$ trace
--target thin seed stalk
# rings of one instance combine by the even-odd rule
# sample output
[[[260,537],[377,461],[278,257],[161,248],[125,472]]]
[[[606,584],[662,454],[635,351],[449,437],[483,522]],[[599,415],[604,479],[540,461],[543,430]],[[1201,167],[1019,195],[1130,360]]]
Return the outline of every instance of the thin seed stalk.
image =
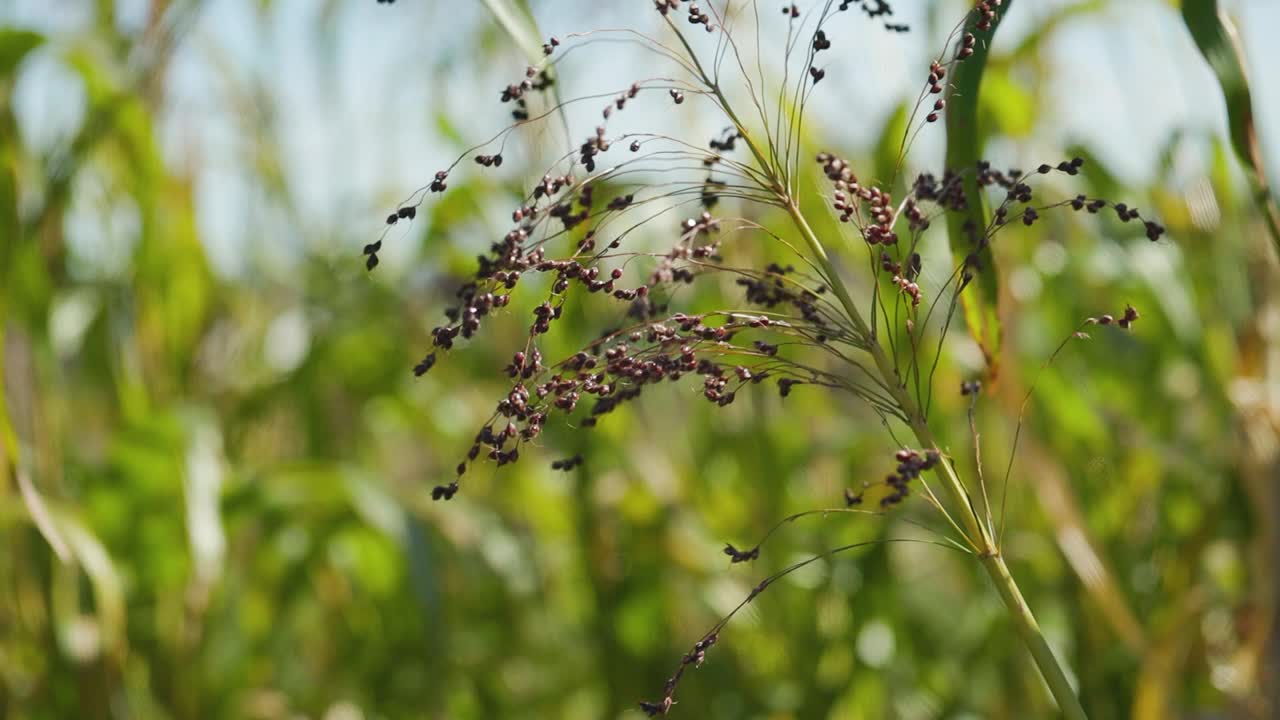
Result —
[[[1087,720],[1087,716],[1066,677],[1065,672],[1049,646],[1030,608],[1005,563],[993,534],[978,514],[967,491],[951,463],[941,451],[917,404],[907,391],[891,361],[876,338],[872,337],[867,325],[825,250],[795,201],[791,198],[786,205],[787,211],[827,276],[834,293],[841,303],[858,333],[867,337],[874,362],[894,400],[910,420],[911,429],[922,446],[939,450],[940,461],[933,470],[958,509],[966,540],[980,558],[983,566],[1000,595],[1017,632],[1031,654],[1041,674],[1067,720]]]
[[[1060,664],[1048,644],[1030,608],[1009,571],[1002,556],[998,553],[982,556],[983,566],[999,592],[1017,632],[1030,652],[1045,681],[1067,720],[1088,720],[1086,715]]]
[[[772,184],[771,190],[778,195],[852,323],[856,333],[864,337],[886,387],[907,418],[914,434],[923,447],[938,450],[940,461],[933,470],[960,513],[964,538],[981,560],[983,566],[1000,595],[1018,634],[1028,649],[1066,720],[1089,720],[1066,677],[1065,672],[1049,646],[1031,610],[1004,561],[994,534],[980,517],[955,469],[940,448],[915,400],[909,394],[892,362],[862,316],[821,241],[811,227],[794,197],[790,195],[765,154],[736,114],[720,88],[704,71],[696,55],[678,28],[667,18],[668,24],[683,44],[704,84],[711,90]]]

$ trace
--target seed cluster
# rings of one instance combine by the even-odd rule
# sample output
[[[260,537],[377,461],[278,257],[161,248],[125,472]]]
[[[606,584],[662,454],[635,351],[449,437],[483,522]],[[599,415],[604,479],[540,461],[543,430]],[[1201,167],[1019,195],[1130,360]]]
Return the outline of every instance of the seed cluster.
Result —
[[[517,122],[522,122],[529,119],[528,105],[525,96],[530,91],[546,91],[554,85],[554,78],[545,70],[530,65],[525,72],[525,77],[517,83],[507,85],[500,93],[501,103],[514,103],[514,107],[511,113],[513,120]],[[551,49],[558,45],[558,41],[553,38],[551,42],[543,46],[544,55],[551,55]]]
[[[772,309],[789,306],[801,318],[808,322],[820,333],[832,332],[833,328],[820,308],[819,302],[826,289],[825,285],[818,285],[812,290],[805,285],[788,282],[788,277],[797,273],[794,265],[782,266],[770,262],[762,276],[750,276],[740,277],[734,282],[745,289],[747,302],[754,306]],[[755,321],[758,326],[767,326],[771,323],[766,316]],[[827,339],[820,335],[819,341]]]
[[[656,9],[661,15],[666,16],[670,11],[679,9],[679,4],[680,0],[654,0],[654,4]]]
[[[702,11],[696,3],[690,3],[688,11],[688,15],[687,19],[690,24],[696,25],[700,24],[705,27],[706,32],[713,32],[714,28],[711,23],[711,17]]]
[[[882,271],[892,276],[891,282],[899,289],[901,293],[910,298],[912,307],[916,307],[920,305],[922,298],[922,291],[915,281],[922,267],[922,259],[919,253],[912,252],[904,267],[903,263],[895,262],[889,253],[882,251],[880,256]]]
[[[991,30],[996,19],[997,9],[1003,4],[1002,0],[981,0],[975,7],[974,12],[978,16],[975,25],[977,30],[984,32]]]
[[[845,11],[855,5],[859,6],[869,18],[874,19],[893,15],[892,7],[887,0],[841,0],[838,10]],[[908,25],[885,22],[884,28],[892,32],[905,32],[909,30]]]
[[[743,330],[791,333],[813,338],[827,322],[816,308],[817,293],[782,286],[780,279],[795,269],[772,266],[755,278],[747,293],[757,303],[771,307],[786,303],[799,313],[796,324],[761,316],[739,315],[718,316],[719,323],[707,324],[708,317],[676,314],[663,321],[653,321],[666,307],[650,301],[650,289],[664,284],[691,282],[700,263],[717,261],[719,220],[706,211],[681,223],[678,242],[659,259],[646,284],[633,288],[615,287],[625,274],[620,267],[604,271],[599,264],[606,252],[618,248],[622,237],[613,239],[598,251],[595,228],[574,243],[572,256],[558,261],[545,258],[545,241],[535,240],[536,230],[549,219],[558,220],[566,232],[592,218],[594,184],[570,176],[546,176],[530,191],[529,200],[511,214],[516,227],[479,257],[477,275],[454,293],[458,303],[445,311],[449,322],[432,330],[433,350],[413,370],[420,376],[435,366],[438,352],[452,349],[457,339],[474,337],[484,318],[509,304],[511,294],[527,273],[553,274],[550,298],[535,307],[529,329],[530,340],[549,331],[562,314],[563,302],[572,284],[631,303],[629,314],[643,322],[625,332],[608,333],[588,349],[549,369],[540,352],[533,344],[514,354],[504,373],[516,382],[457,469],[459,477],[482,455],[500,466],[518,461],[521,444],[538,437],[550,412],[573,413],[585,397],[595,397],[590,412],[579,424],[587,428],[621,405],[640,396],[643,386],[688,375],[702,376],[704,398],[721,406],[732,403],[741,385],[758,383],[778,374],[780,395],[786,396],[795,384],[824,381],[814,376],[791,377],[797,371],[777,355],[777,345],[758,339],[746,347],[733,346],[734,335]],[[624,212],[638,200],[633,192],[613,196],[605,205],[605,216]],[[459,489],[457,480],[432,490],[435,499],[451,499]],[[713,149],[732,150],[737,136],[731,133],[712,140]],[[557,470],[573,468],[572,459],[556,463]],[[771,291],[765,287],[767,277],[777,284]]]
[[[909,496],[909,483],[919,477],[922,473],[935,467],[940,461],[940,453],[932,448],[922,452],[911,449],[898,450],[894,457],[898,464],[894,473],[889,474],[882,483],[891,491],[879,501],[880,507],[885,510],[900,503]],[[845,489],[844,496],[847,507],[854,507],[862,504],[866,487],[856,492],[851,489]]]
[[[754,560],[758,558],[760,550],[758,546],[746,551],[740,550],[731,544],[726,544],[723,553],[731,558],[731,563],[735,564]]]
[[[843,0],[838,7],[838,11],[846,11],[856,3],[870,19],[892,15],[892,9],[887,0]],[[811,42],[812,51],[811,58],[816,58],[817,53],[832,48],[832,42],[820,24],[814,32]],[[811,81],[815,85],[826,77],[826,70],[810,64],[808,71]],[[795,3],[782,6],[782,14],[793,20],[800,18],[800,9]],[[886,22],[882,25],[887,31],[899,33],[908,32],[910,28],[906,24]]]
[[[716,407],[731,405],[746,388],[768,382],[785,399],[800,385],[849,391],[871,403],[883,416],[905,416],[874,375],[868,385],[855,372],[877,333],[853,323],[843,307],[849,303],[821,266],[810,271],[777,262],[745,268],[729,266],[720,248],[741,235],[772,236],[790,248],[805,247],[761,227],[749,212],[734,218],[732,201],[789,207],[791,150],[810,88],[827,76],[815,59],[834,48],[838,34],[826,22],[855,5],[890,32],[905,32],[886,0],[839,0],[803,17],[797,3],[782,4],[788,53],[799,47],[792,89],[800,110],[778,109],[784,130],[766,146],[742,135],[735,115],[724,108],[731,125],[703,146],[652,133],[610,134],[613,116],[652,98],[682,106],[688,92],[717,106],[727,102],[685,38],[688,26],[731,32],[718,24],[719,6],[687,0],[654,0],[654,7],[681,42],[667,45],[642,37],[661,56],[692,54],[685,79],[649,78],[583,100],[602,99],[601,124],[571,143],[512,207],[510,228],[476,258],[476,272],[456,287],[443,324],[432,329],[430,350],[412,369],[417,377],[432,371],[442,354],[478,334],[487,317],[518,311],[524,332],[502,370],[507,388],[456,469],[456,479],[431,489],[434,500],[455,498],[462,477],[482,459],[500,466],[516,463],[554,417],[584,431],[658,384],[684,384]],[[840,221],[857,230],[876,276],[874,299],[888,286],[896,299],[873,306],[872,318],[897,316],[903,306],[912,352],[929,322],[920,281],[924,267],[918,243],[936,217],[969,211],[974,186],[992,199],[993,213],[985,227],[967,217],[962,227],[969,251],[927,310],[937,309],[968,286],[996,232],[1014,222],[1032,227],[1051,208],[1097,213],[1110,207],[1122,223],[1140,220],[1151,241],[1163,236],[1164,228],[1127,205],[1085,196],[1044,204],[1032,186],[1034,175],[1081,173],[1081,158],[1040,166],[1032,172],[996,169],[988,163],[918,175],[900,199],[873,183],[861,184],[848,161],[825,151],[815,158],[832,186],[830,203]],[[507,138],[531,117],[526,99],[555,85],[551,70],[568,56],[554,36],[542,45],[542,58],[499,93],[515,122],[489,141],[469,149],[387,218],[380,239],[363,247],[367,269],[375,269],[384,238],[401,221],[412,222],[426,194],[446,192],[451,171],[469,157],[481,168],[502,167]],[[563,317],[566,303],[590,294],[622,303],[626,319],[560,362],[545,358],[539,345]],[[973,5],[960,38],[932,61],[917,111],[924,114],[920,128],[940,120],[948,104],[941,96],[956,64],[973,55],[984,32],[993,29],[1003,2],[982,0]],[[685,314],[668,308],[680,287],[716,272],[730,272],[743,294],[742,309]],[[909,496],[912,481],[942,461],[937,450],[903,450],[896,454],[897,467],[881,484],[881,510],[898,505]],[[684,669],[701,665],[722,624],[686,653],[659,700],[639,705],[650,716],[668,714]],[[640,226],[657,227],[671,245],[641,252],[623,248],[624,240]],[[513,310],[512,296],[535,275],[547,280],[530,311]],[[1122,315],[1090,318],[1092,324],[1132,327],[1139,314],[1129,306]],[[838,373],[799,362],[796,352],[847,362]],[[754,561],[761,551],[726,545],[723,551],[733,564]],[[581,454],[552,461],[552,470],[573,471],[584,463]],[[619,142],[630,152],[612,164],[603,158]],[[847,506],[862,505],[864,490],[843,492]],[[752,160],[732,157],[741,139],[750,146]],[[962,396],[981,392],[979,380],[961,383]],[[776,576],[756,584],[744,605],[765,590]]]
[[[1105,314],[1095,318],[1090,318],[1086,321],[1091,324],[1108,325],[1115,324],[1124,329],[1129,329],[1134,322],[1141,317],[1138,312],[1132,305],[1127,305],[1121,317],[1117,319],[1113,315]]]
[[[848,162],[825,151],[815,158],[832,184],[831,204],[841,222],[855,224],[869,246],[896,246],[900,240],[895,228],[903,217],[913,240],[912,245],[932,223],[923,203],[929,203],[941,212],[966,213],[968,206],[962,174],[948,169],[941,178],[929,173],[918,175],[900,207],[894,206],[892,195],[877,188],[860,185]],[[1137,210],[1124,204],[1078,195],[1073,200],[1036,207],[1032,205],[1035,194],[1027,180],[1032,176],[1017,168],[1000,170],[981,160],[971,171],[978,188],[1002,188],[1005,192],[1002,202],[995,208],[991,226],[979,229],[967,217],[962,229],[968,234],[973,249],[965,259],[960,288],[966,287],[980,266],[980,256],[1000,228],[1015,220],[1028,227],[1040,220],[1042,210],[1068,205],[1073,209],[1095,213],[1105,207],[1112,206],[1121,222],[1142,220],[1146,237],[1155,242],[1165,233],[1164,227],[1152,220],[1143,220]],[[919,254],[910,249],[905,261],[885,250],[880,253],[880,267],[892,277],[892,282],[914,307],[921,304],[920,290],[915,280],[921,270]],[[1085,160],[1078,157],[1053,165],[1041,164],[1034,173],[1042,175],[1057,172],[1070,176],[1078,175]],[[936,62],[931,81],[941,77]]]
[[[382,247],[382,239],[365,245],[363,249],[363,254],[367,256],[366,265],[367,270],[372,271],[379,263],[379,259],[377,253]],[[416,216],[416,207],[412,206],[404,206],[399,208],[396,212],[389,215],[385,221],[387,226],[395,225],[401,219],[412,221]]]
[[[537,351],[515,353],[505,372],[517,382],[497,406],[494,417],[477,435],[465,461],[456,467],[459,477],[483,454],[500,466],[518,461],[520,445],[539,436],[551,412],[573,414],[586,399],[593,398],[591,408],[579,424],[588,428],[625,403],[637,399],[645,387],[664,382],[676,383],[684,376],[701,377],[705,399],[721,407],[733,403],[738,389],[779,375],[779,393],[785,397],[796,383],[826,383],[820,376],[798,376],[803,370],[777,357],[775,347],[758,339],[751,347],[732,344],[738,333],[777,328],[775,323],[764,318],[732,315],[715,324],[708,324],[709,317],[677,313],[661,322],[650,322],[610,334],[556,366],[545,368]],[[556,312],[546,303],[535,308],[535,332],[542,332],[540,324],[556,316]],[[457,489],[457,481],[432,494],[437,499],[449,499]],[[569,469],[578,464],[570,460],[553,463],[554,469]]]
[[[579,454],[566,459],[558,460],[552,462],[551,466],[553,470],[561,470],[567,472],[581,465],[583,461],[583,457]]]
[[[531,273],[552,274],[551,295],[532,310],[527,348],[515,354],[504,372],[517,383],[495,411],[507,427],[484,426],[459,470],[459,475],[482,454],[501,465],[516,461],[521,443],[537,437],[550,411],[572,413],[587,395],[594,399],[584,427],[642,393],[643,386],[692,374],[701,377],[703,398],[720,406],[733,403],[739,388],[776,376],[780,396],[787,397],[796,385],[832,382],[809,371],[799,372],[778,354],[780,344],[760,336],[735,346],[733,338],[742,330],[782,332],[807,345],[849,340],[849,333],[821,300],[826,286],[795,275],[795,267],[771,264],[762,271],[738,271],[747,304],[784,316],[722,317],[720,324],[708,325],[707,318],[681,315],[660,319],[666,307],[649,297],[653,288],[672,283],[688,283],[721,261],[715,239],[721,222],[709,212],[729,186],[711,173],[735,147],[741,135],[733,126],[711,140],[698,199],[707,210],[682,222],[678,241],[665,253],[655,255],[656,266],[638,287],[617,287],[624,275],[621,267],[603,268],[601,262],[620,246],[621,236],[602,244],[595,228],[586,231],[563,260],[546,257],[548,239],[626,211],[644,200],[634,192],[620,192],[598,202],[597,159],[613,145],[603,124],[578,147],[576,161],[589,175],[585,180],[570,173],[547,173],[531,188],[527,200],[512,212],[513,229],[478,259],[476,276],[459,287],[445,323],[431,330],[433,349],[412,369],[419,377],[434,368],[439,353],[476,334],[485,318],[508,305],[523,276]],[[869,247],[882,246],[877,263],[913,309],[923,302],[918,280],[923,264],[914,241],[931,223],[924,202],[946,211],[963,212],[967,204],[958,172],[919,176],[900,207],[888,191],[860,184],[846,159],[822,152],[816,158],[834,187],[832,204],[842,222],[855,224]],[[589,293],[602,293],[630,304],[628,315],[639,322],[629,344],[610,334],[561,365],[548,368],[532,342],[561,318],[566,297],[575,283]],[[994,229],[1007,223],[1015,206],[1023,223],[1031,226],[1040,215],[1021,170],[1003,172],[981,162],[973,171],[979,187],[1004,187],[1006,200],[997,208],[992,228],[968,227],[976,248],[966,260],[966,284]],[[520,82],[506,86],[500,98],[521,108],[527,92],[549,88],[548,72],[531,65]],[[641,94],[642,83],[634,83],[613,97],[601,112],[606,122]],[[937,60],[930,65],[929,91],[939,93],[948,70]],[[820,26],[810,39],[813,54],[830,50],[833,41]],[[895,250],[900,241],[897,222],[903,216],[914,242],[906,254]],[[688,2],[688,21],[711,29],[711,16]],[[388,226],[416,217],[416,205],[406,205],[387,218]],[[870,18],[892,13],[887,3],[857,3]],[[502,152],[473,154],[478,166],[500,167]],[[438,171],[427,190],[444,193],[451,168]],[[1079,196],[1071,207],[1095,212],[1107,203]],[[376,267],[382,239],[365,247],[367,268]],[[1138,218],[1137,212],[1121,204],[1113,206],[1122,221]],[[663,14],[680,7],[680,0],[660,0],[654,4]],[[1077,175],[1080,159],[1059,163],[1057,171]],[[456,482],[437,488],[436,498],[447,499],[456,492]],[[976,10],[988,20],[1000,3],[980,3]],[[544,55],[552,55],[560,43],[554,37],[544,45]],[[667,87],[673,102],[682,103],[683,91]],[[1147,220],[1148,235],[1157,236],[1164,229]],[[633,154],[643,149],[639,138],[629,142]],[[809,73],[815,82],[824,74],[813,65]],[[799,10],[789,4],[783,11],[794,18]],[[946,103],[936,100],[933,112],[941,112]],[[555,221],[562,230],[552,232],[547,222]],[[1037,170],[1042,174],[1055,170],[1046,164]],[[961,47],[972,47],[974,41],[962,38]]]
[[[706,651],[718,641],[718,631],[714,631],[705,636],[694,645],[691,651],[683,656],[679,667],[674,675],[668,679],[664,688],[665,694],[661,699],[655,702],[643,701],[638,704],[640,709],[650,717],[668,714],[674,704],[674,692],[686,668],[691,666],[695,668],[701,667],[706,658]]]

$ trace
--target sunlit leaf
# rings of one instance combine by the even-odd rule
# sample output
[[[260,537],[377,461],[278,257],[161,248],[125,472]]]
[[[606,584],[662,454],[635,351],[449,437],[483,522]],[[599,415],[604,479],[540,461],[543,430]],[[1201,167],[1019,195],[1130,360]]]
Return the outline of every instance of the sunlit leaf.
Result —
[[[992,38],[1014,3],[1006,0],[987,31],[979,31],[975,25],[979,16],[974,13],[966,22],[966,29],[977,37],[972,56],[955,65],[947,98],[948,106],[945,114],[947,146],[945,162],[947,168],[962,175],[968,210],[966,215],[948,213],[947,226],[952,253],[958,262],[973,256],[977,265],[970,263],[974,276],[970,287],[960,296],[963,313],[970,331],[982,350],[989,373],[993,378],[998,376],[998,358],[1002,337],[999,313],[999,273],[990,249],[975,247],[975,239],[981,236],[987,224],[987,215],[982,193],[978,186],[975,169],[982,158],[985,134],[991,129],[979,128],[982,86]]]
[[[90,641],[98,643],[102,651],[117,654],[125,649],[126,631],[126,604],[123,583],[113,560],[101,541],[84,522],[71,511],[63,509],[55,512],[54,517],[60,532],[65,538],[75,560],[75,569],[81,571],[87,576],[92,587],[96,638]],[[69,649],[89,651],[95,648],[76,644],[81,631],[75,623],[78,613],[69,610],[66,619],[73,624],[64,626],[64,631],[72,634],[63,639],[72,643]]]
[[[7,81],[27,54],[41,45],[45,39],[43,35],[32,31],[9,28],[0,28],[0,82]]]
[[[1012,78],[1007,69],[989,67],[983,77],[980,101],[981,127],[989,127],[1006,136],[1020,138],[1028,136],[1034,128],[1037,115],[1036,98]]]
[[[888,183],[901,171],[899,164],[903,139],[908,132],[909,110],[907,103],[902,102],[887,117],[875,145],[876,177],[880,182]]]
[[[1274,190],[1269,186],[1257,131],[1250,88],[1242,51],[1234,25],[1224,11],[1219,8],[1217,0],[1182,0],[1181,13],[1186,27],[1217,79],[1225,99],[1231,141],[1239,160],[1247,169],[1253,188],[1254,197],[1267,224],[1277,251],[1280,251],[1280,211]]]

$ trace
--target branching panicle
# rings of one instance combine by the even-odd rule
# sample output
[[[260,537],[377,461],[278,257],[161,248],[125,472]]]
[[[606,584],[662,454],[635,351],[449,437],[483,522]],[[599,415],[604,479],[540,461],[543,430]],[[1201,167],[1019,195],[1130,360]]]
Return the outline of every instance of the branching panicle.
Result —
[[[919,439],[920,450],[902,449],[884,482],[844,491],[845,508],[796,514],[787,519],[838,512],[878,515],[904,503],[917,487],[957,534],[948,545],[998,563],[1003,522],[997,527],[982,480],[982,504],[976,502],[933,436],[928,419],[934,376],[960,297],[990,264],[989,253],[998,233],[1011,226],[1033,227],[1051,210],[1113,211],[1120,222],[1139,221],[1152,242],[1163,236],[1164,227],[1125,204],[1079,194],[1070,200],[1041,201],[1036,175],[1079,175],[1081,158],[1040,165],[1032,172],[997,169],[987,162],[919,174],[895,199],[896,176],[874,184],[858,178],[852,163],[831,152],[816,153],[816,162],[831,185],[826,202],[865,254],[872,284],[868,301],[860,306],[806,215],[807,199],[796,196],[805,108],[830,69],[815,62],[840,45],[834,14],[857,7],[891,33],[906,31],[883,0],[824,0],[807,12],[791,2],[782,7],[784,42],[767,45],[756,28],[756,56],[780,51],[782,84],[770,89],[759,61],[755,78],[747,69],[732,1],[653,0],[660,22],[671,39],[660,40],[637,29],[598,30],[546,41],[540,61],[500,92],[516,123],[463,154],[387,216],[381,237],[363,248],[371,271],[390,229],[412,222],[426,195],[446,191],[449,175],[467,156],[484,169],[501,168],[505,143],[516,127],[550,118],[574,102],[601,102],[600,123],[556,159],[511,211],[511,228],[479,256],[474,275],[458,286],[444,323],[432,329],[432,349],[412,370],[419,377],[433,369],[440,354],[475,336],[487,317],[510,310],[512,297],[532,274],[546,276],[548,289],[527,319],[527,331],[503,372],[511,385],[455,470],[458,478],[432,489],[436,501],[454,498],[462,476],[483,457],[501,466],[516,462],[555,415],[585,430],[655,386],[694,377],[706,402],[725,407],[751,386],[772,380],[782,398],[801,386],[843,391],[863,400],[886,421],[898,420]],[[576,48],[607,38],[642,44],[680,76],[644,78],[607,93],[551,103],[545,112],[530,110],[535,95],[548,105],[554,74]],[[1002,0],[981,0],[951,34],[943,51],[931,62],[899,153],[899,169],[913,137],[949,111],[942,95],[956,66],[974,55],[978,32],[990,31],[1003,8]],[[658,133],[612,134],[609,125],[619,114],[656,97],[671,113],[689,100],[713,105],[728,126],[708,142],[688,141]],[[579,351],[555,363],[544,358],[538,342],[562,318],[566,303],[594,294],[619,302],[626,326],[608,329]],[[934,275],[943,281],[925,292],[921,239],[939,216],[963,216],[964,255]],[[709,274],[731,273],[746,306],[698,313],[671,312],[676,290]],[[639,704],[651,716],[668,714],[685,668],[700,666],[735,609],[685,655],[659,700]],[[733,267],[726,247],[755,239],[795,256],[793,264],[765,260],[762,267]],[[731,102],[721,67],[727,57],[738,64],[753,112],[743,113]],[[739,609],[781,577],[820,558],[866,545],[839,547],[782,570],[756,585]],[[793,222],[790,230],[770,229],[748,216],[755,209],[779,209]],[[699,54],[685,32],[691,26],[716,35],[714,55]],[[1062,703],[1065,683],[1037,644],[1032,649]],[[628,240],[645,227],[670,243],[657,250],[632,247]],[[1104,314],[1085,323],[1130,328],[1139,315],[1131,306],[1119,318]],[[966,194],[966,184],[991,197],[992,217],[969,217],[977,199]],[[732,565],[756,561],[765,540],[745,550],[725,544]],[[583,463],[579,455],[551,463],[554,470],[572,471]],[[978,399],[982,382],[974,378],[961,384],[961,394]],[[864,494],[876,487],[878,512],[863,511]],[[944,503],[925,480],[931,472],[946,491]]]

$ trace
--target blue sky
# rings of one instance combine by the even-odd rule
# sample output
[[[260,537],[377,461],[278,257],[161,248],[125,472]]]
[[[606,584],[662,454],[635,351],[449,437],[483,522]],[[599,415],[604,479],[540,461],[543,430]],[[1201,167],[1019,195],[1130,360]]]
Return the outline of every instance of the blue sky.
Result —
[[[524,67],[518,52],[510,52],[507,64],[476,66],[468,43],[477,24],[486,21],[479,2],[401,1],[390,7],[367,0],[334,1],[331,22],[319,20],[327,4],[318,0],[279,0],[264,14],[255,0],[207,0],[199,22],[176,57],[169,78],[164,133],[166,158],[172,165],[189,169],[197,179],[200,228],[217,268],[228,275],[244,271],[245,245],[263,230],[279,234],[283,268],[293,250],[358,241],[375,227],[384,210],[423,182],[455,153],[436,129],[436,116],[448,117],[469,139],[487,137],[503,123],[495,92]],[[1177,130],[1224,132],[1225,112],[1215,83],[1175,13],[1160,0],[1113,0],[1101,12],[1064,24],[1045,48],[1054,69],[1040,123],[1031,138],[1012,146],[991,148],[998,161],[1022,165],[1060,154],[1065,143],[1081,140],[1114,163],[1114,170],[1133,182],[1147,178],[1164,143]],[[813,110],[833,148],[851,149],[873,141],[885,116],[903,97],[914,96],[938,38],[882,33],[866,22],[850,22],[842,32],[827,83]],[[38,147],[53,147],[77,125],[84,106],[74,75],[57,57],[89,18],[90,0],[0,0],[0,21],[58,32],[66,39],[30,62],[18,87],[17,106],[25,139]],[[246,167],[255,160],[246,137],[246,113],[268,117],[277,131],[282,175],[297,199],[304,226],[261,203]],[[616,88],[624,79],[655,74],[651,58],[611,46],[585,55],[566,74],[566,95]],[[1275,29],[1280,29],[1280,1],[1239,0],[1223,3],[1237,20],[1255,78],[1280,65]],[[648,23],[648,9],[578,0],[534,0],[543,32],[560,35],[597,26],[620,26],[638,13]],[[1280,83],[1255,82],[1256,112],[1272,176],[1280,175]],[[1069,0],[1023,0],[1014,5],[999,42],[1010,45]],[[114,232],[98,222],[79,223],[80,246],[92,249],[97,235],[129,234],[127,212]],[[118,0],[119,21],[136,26],[145,15],[148,0]],[[940,150],[935,133],[924,135],[914,150],[917,164],[929,165]],[[1177,165],[1190,181],[1203,172],[1204,155],[1192,146]],[[595,124],[596,103],[570,113],[577,134]],[[924,7],[903,1],[897,4],[904,20],[927,28]],[[634,120],[649,124],[671,121],[665,108],[638,112]],[[959,16],[963,2],[943,2],[941,16]],[[698,135],[713,133],[719,124],[708,118]]]

